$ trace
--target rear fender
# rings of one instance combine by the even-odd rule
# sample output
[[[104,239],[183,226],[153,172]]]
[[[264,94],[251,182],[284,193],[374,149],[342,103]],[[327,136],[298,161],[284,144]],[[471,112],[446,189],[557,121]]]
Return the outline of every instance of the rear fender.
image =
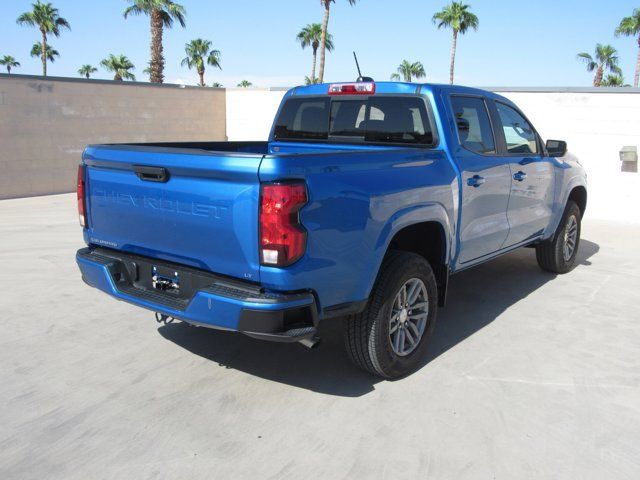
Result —
[[[442,204],[435,203],[425,205],[415,206],[398,211],[388,220],[379,237],[377,247],[375,251],[380,253],[375,260],[377,266],[376,271],[378,273],[391,242],[398,232],[407,227],[421,223],[432,222],[438,223],[442,228],[444,235],[443,239],[445,248],[444,257],[442,260],[445,271],[448,271],[447,267],[451,258],[452,242],[453,235],[451,223],[446,210]],[[377,273],[375,277],[369,280],[368,291],[369,296],[377,277]],[[435,265],[431,266],[435,268],[439,266]]]

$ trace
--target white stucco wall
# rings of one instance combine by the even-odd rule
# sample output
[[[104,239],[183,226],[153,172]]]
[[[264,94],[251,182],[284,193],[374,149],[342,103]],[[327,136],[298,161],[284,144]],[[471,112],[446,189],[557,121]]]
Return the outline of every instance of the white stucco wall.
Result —
[[[532,121],[544,139],[559,139],[567,141],[570,152],[578,157],[587,170],[589,178],[589,197],[587,215],[591,217],[640,223],[640,173],[622,173],[619,152],[624,145],[636,146],[640,151],[640,91],[601,89],[603,90],[583,89],[522,89],[495,88],[494,91],[514,101]],[[267,138],[272,121],[285,90],[281,89],[227,89],[227,135],[229,140],[263,140]]]
[[[226,90],[228,104],[226,108],[227,128],[227,137],[229,141],[250,140],[267,140],[273,120],[282,98],[286,92],[286,89],[250,89],[240,88]]]
[[[544,92],[496,91],[515,102],[525,113],[536,127],[544,139],[562,139],[568,142],[569,151],[578,157],[587,170],[589,186],[588,216],[640,223],[640,173],[622,173],[619,152],[623,146],[636,146],[640,151],[640,93]]]

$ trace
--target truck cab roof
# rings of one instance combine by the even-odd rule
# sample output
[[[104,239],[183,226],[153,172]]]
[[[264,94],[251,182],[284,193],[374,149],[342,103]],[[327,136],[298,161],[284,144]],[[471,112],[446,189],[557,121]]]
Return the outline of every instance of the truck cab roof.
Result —
[[[359,82],[362,83],[375,83],[375,94],[400,94],[415,95],[423,93],[430,92],[435,95],[439,93],[479,95],[509,103],[511,103],[507,98],[489,91],[477,88],[455,85],[430,83],[402,82],[382,81],[384,82]],[[358,82],[333,82],[293,87],[286,96],[327,95],[331,86],[341,84],[358,84]]]

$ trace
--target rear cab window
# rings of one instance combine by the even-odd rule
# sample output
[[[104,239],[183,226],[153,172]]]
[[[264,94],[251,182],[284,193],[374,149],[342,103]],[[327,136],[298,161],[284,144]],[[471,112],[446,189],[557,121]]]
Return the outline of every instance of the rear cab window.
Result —
[[[293,97],[288,99],[283,106],[275,125],[274,140],[297,140],[347,142],[357,142],[377,144],[399,144],[433,146],[434,142],[433,128],[424,98],[416,96],[379,96],[361,97]]]

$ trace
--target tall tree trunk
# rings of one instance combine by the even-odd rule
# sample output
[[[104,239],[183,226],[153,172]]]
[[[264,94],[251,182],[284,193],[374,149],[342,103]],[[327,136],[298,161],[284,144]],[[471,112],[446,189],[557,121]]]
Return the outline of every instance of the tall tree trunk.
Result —
[[[114,76],[114,81],[121,81],[123,80],[119,72],[117,70]]]
[[[152,10],[150,18],[151,28],[151,34],[150,71],[151,69],[150,80],[153,83],[163,83],[164,78],[163,73],[164,68],[163,45],[163,23],[160,11],[156,10]]]
[[[634,87],[638,89],[640,77],[640,35],[638,38],[638,51],[636,67],[634,79]]]
[[[11,73],[11,66],[7,65],[7,71],[10,76]]]
[[[314,44],[312,45],[313,53],[312,57],[313,61],[311,75],[311,79],[312,83],[315,83],[316,79],[315,74],[316,76],[316,74],[317,52],[319,44]]]
[[[204,78],[204,74],[205,72],[203,68],[202,70],[198,70],[198,74],[200,79],[200,86],[203,87],[205,86]]]
[[[88,73],[85,74],[87,80],[88,79],[90,78],[90,74]]]
[[[41,32],[42,36],[41,49],[42,47],[41,57],[43,72],[43,76],[47,77],[47,62],[46,51],[47,43],[46,34],[42,29]]]
[[[322,83],[324,79],[325,62],[326,50],[326,41],[330,12],[330,6],[331,0],[323,0],[324,5],[325,9],[322,27],[322,31],[320,43],[320,60],[318,82]]]
[[[594,78],[593,85],[595,87],[600,87],[603,77],[604,73],[604,69],[603,65],[600,65],[597,69],[596,74]]]
[[[455,60],[457,45],[458,32],[457,30],[453,30],[453,37],[451,49],[450,68],[450,84],[454,84],[454,78]]]

